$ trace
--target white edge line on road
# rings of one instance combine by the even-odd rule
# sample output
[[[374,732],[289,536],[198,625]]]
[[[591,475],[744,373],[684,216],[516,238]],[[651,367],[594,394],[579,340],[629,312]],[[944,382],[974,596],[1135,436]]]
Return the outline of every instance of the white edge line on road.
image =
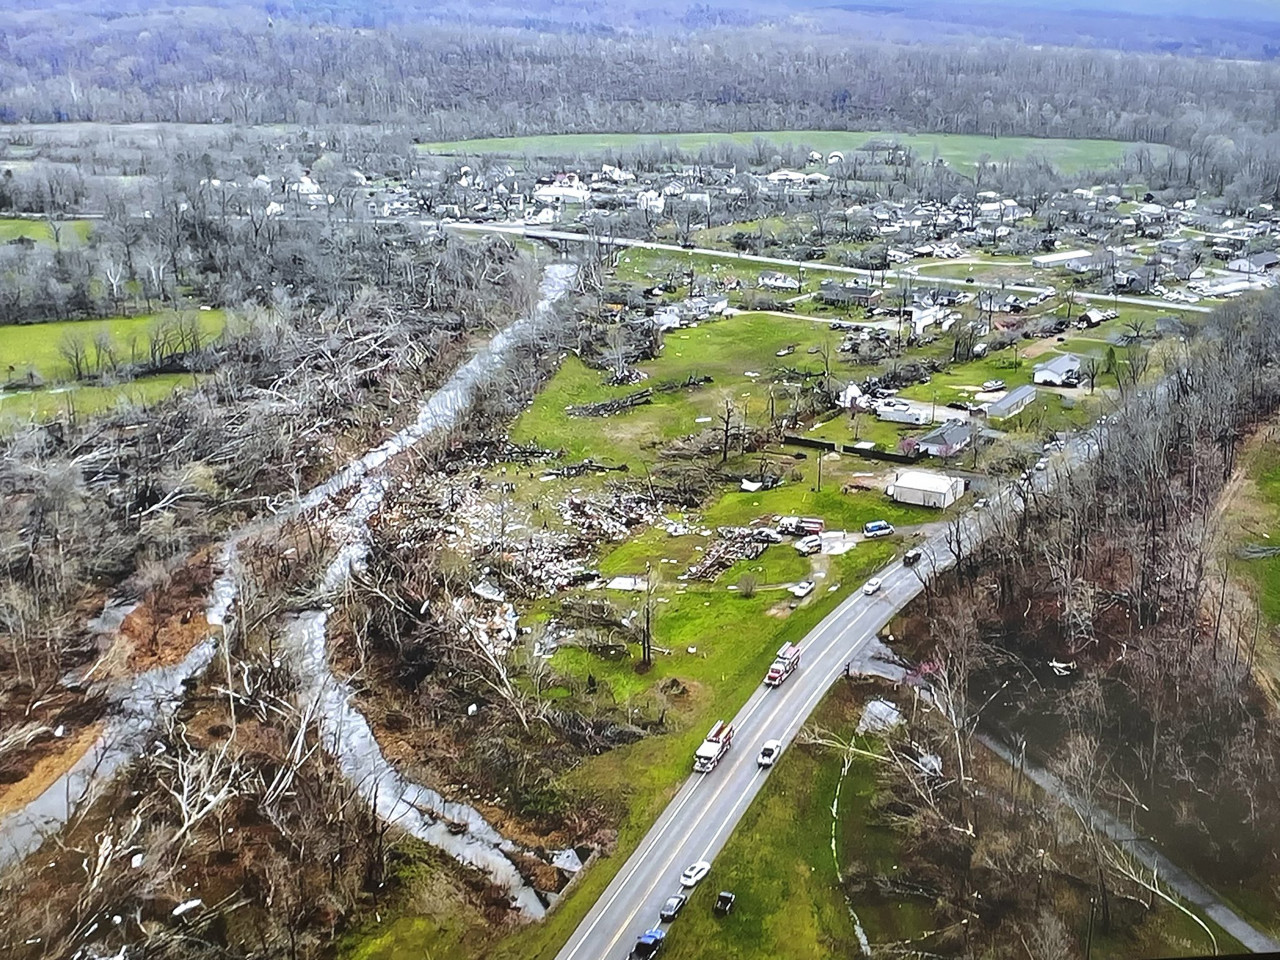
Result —
[[[720,783],[709,799],[702,813],[689,823],[682,839],[673,852],[661,865],[658,871],[659,878],[649,885],[637,898],[637,903],[619,926],[619,930],[604,948],[602,955],[606,957],[631,925],[639,911],[644,907],[671,865],[677,859],[684,844],[702,823],[718,795],[727,787],[733,773],[728,773],[720,778]],[[852,622],[844,625],[818,656],[819,660],[825,658],[845,637],[852,630],[860,626],[866,612],[874,608],[866,607],[855,616]],[[806,703],[800,721],[806,718],[815,700],[827,690],[843,666],[836,664],[829,671],[825,678]],[[599,915],[582,935],[579,942],[564,960],[571,960],[585,943],[587,938],[594,929],[623,888],[619,887]],[[778,702],[770,716],[770,722],[788,705],[785,697],[778,697]],[[860,594],[855,594],[845,600],[829,617],[842,612],[843,607],[854,604]],[[761,697],[739,724],[744,724],[766,698]],[[747,759],[741,754],[734,765],[734,773]],[[665,825],[659,835],[665,834],[667,828],[674,822],[674,818]],[[628,880],[642,865],[638,862],[629,875]],[[732,815],[722,823],[720,830],[732,819]],[[890,609],[889,618],[896,611]],[[743,799],[748,795],[744,790]]]

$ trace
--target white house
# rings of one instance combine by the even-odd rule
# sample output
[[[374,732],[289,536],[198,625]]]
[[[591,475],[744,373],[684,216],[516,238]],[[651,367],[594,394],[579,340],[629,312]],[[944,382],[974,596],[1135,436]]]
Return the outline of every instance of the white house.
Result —
[[[916,443],[918,449],[929,455],[937,457],[951,457],[964,450],[972,440],[972,431],[968,423],[958,420],[951,420],[935,428],[918,439]]]
[[[896,476],[892,484],[886,488],[886,494],[897,502],[941,509],[945,509],[961,498],[964,493],[964,479],[922,471],[903,471]]]
[[[758,284],[761,288],[774,290],[789,291],[800,291],[800,283],[799,279],[783,273],[775,272],[773,273],[761,274],[758,280]]]
[[[1035,365],[1033,373],[1033,383],[1038,385],[1065,386],[1075,386],[1079,379],[1080,359],[1072,354],[1064,354],[1053,357],[1049,360]]]

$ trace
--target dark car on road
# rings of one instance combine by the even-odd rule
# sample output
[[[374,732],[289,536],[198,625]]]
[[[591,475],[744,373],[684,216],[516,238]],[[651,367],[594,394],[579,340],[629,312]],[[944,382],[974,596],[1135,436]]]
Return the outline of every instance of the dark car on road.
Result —
[[[630,956],[636,960],[648,960],[658,955],[662,948],[665,938],[665,932],[660,928],[654,928],[647,931],[638,938]]]
[[[674,921],[686,904],[688,899],[687,895],[679,894],[668,897],[660,911],[660,919],[664,922],[670,922]]]

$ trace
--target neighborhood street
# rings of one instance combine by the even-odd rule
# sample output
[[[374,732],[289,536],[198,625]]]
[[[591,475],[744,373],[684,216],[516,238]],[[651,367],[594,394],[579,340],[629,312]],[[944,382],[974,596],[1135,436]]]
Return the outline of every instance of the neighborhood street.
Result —
[[[956,286],[968,289],[987,289],[1013,293],[1039,294],[1044,287],[1006,284],[978,280],[920,276],[911,269],[875,271],[829,264],[819,261],[801,261],[736,253],[704,248],[686,248],[673,244],[587,234],[507,223],[470,223],[459,222],[446,225],[450,229],[468,231],[509,233],[533,239],[581,243],[594,242],[603,245],[712,256],[761,265],[794,269],[800,267],[868,279],[878,275],[887,280],[905,279],[922,286]],[[1213,308],[1201,305],[1172,303],[1156,298],[1077,292],[1076,297],[1079,301],[1103,304],[1124,304],[1178,312],[1211,313]]]

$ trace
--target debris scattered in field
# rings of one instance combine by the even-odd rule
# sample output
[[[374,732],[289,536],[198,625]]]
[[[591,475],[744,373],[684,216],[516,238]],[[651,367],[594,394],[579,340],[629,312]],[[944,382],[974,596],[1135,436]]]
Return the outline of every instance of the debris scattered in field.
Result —
[[[717,530],[717,538],[706,550],[703,557],[680,576],[680,580],[714,580],[722,573],[741,560],[756,560],[763,554],[770,542],[760,529],[748,527],[722,527]]]
[[[867,703],[857,726],[856,733],[860,735],[870,732],[875,733],[886,732],[900,725],[903,721],[902,714],[895,705],[886,700],[876,699]]]

